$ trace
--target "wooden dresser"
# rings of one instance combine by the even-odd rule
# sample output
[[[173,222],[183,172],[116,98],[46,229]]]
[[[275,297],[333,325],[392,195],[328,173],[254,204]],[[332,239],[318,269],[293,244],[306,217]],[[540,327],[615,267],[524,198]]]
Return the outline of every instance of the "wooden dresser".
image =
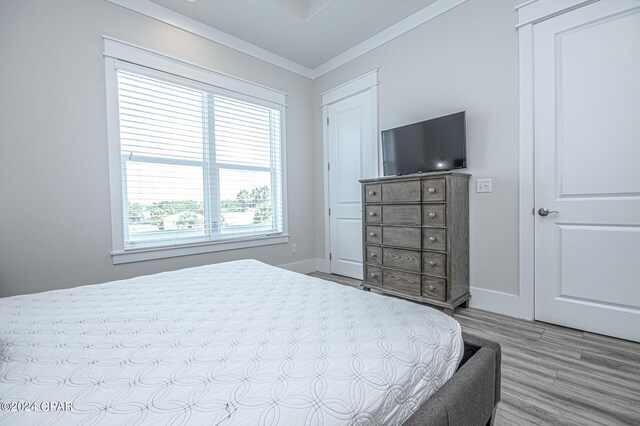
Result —
[[[468,216],[469,196],[469,174],[454,172],[439,172],[424,174],[361,180],[363,205],[363,261],[364,273],[363,286],[366,291],[373,288],[382,292],[413,300],[443,307],[448,314],[452,314],[455,307],[463,304],[466,308],[469,298],[469,246],[468,242],[469,224]]]

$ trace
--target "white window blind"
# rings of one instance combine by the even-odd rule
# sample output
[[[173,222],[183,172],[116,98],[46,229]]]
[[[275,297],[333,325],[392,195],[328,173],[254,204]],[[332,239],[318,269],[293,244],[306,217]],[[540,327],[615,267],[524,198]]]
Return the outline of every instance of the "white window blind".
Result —
[[[189,84],[189,80],[168,75],[164,78],[156,72],[151,75],[118,69],[117,76],[123,207],[124,250],[210,242],[283,233],[282,169],[281,158],[281,108],[263,105],[204,88],[202,84]]]

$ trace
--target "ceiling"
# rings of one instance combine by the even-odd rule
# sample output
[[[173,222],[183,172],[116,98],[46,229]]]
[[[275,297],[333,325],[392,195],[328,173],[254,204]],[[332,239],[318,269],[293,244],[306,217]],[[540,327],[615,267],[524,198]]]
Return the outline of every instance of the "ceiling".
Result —
[[[315,68],[431,4],[437,0],[195,0],[149,0],[154,3],[229,34],[310,69]]]

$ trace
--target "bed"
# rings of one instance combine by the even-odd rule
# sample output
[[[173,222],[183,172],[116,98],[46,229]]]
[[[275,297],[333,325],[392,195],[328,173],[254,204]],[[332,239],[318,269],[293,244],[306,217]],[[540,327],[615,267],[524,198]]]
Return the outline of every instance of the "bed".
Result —
[[[499,396],[499,346],[461,333],[459,323],[439,311],[411,302],[372,293],[277,268],[252,260],[242,260],[93,285],[0,299],[0,424],[87,424],[350,425],[486,424],[491,421]]]

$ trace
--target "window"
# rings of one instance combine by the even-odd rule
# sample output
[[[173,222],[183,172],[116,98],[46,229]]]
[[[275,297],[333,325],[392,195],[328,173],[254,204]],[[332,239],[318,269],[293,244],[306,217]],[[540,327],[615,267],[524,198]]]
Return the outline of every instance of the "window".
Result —
[[[171,256],[166,249],[181,248],[175,255],[188,254],[183,248],[216,244],[220,247],[194,251],[201,252],[225,248],[221,243],[244,241],[251,247],[251,241],[284,235],[282,156],[282,106],[266,102],[189,79],[135,65],[115,61],[113,72],[117,93],[114,97],[117,113],[118,175],[119,187],[120,205],[119,220],[114,221],[114,255],[145,251],[165,251],[159,255],[138,257],[133,260]],[[116,150],[111,146],[112,158]],[[116,169],[112,163],[112,174]]]

